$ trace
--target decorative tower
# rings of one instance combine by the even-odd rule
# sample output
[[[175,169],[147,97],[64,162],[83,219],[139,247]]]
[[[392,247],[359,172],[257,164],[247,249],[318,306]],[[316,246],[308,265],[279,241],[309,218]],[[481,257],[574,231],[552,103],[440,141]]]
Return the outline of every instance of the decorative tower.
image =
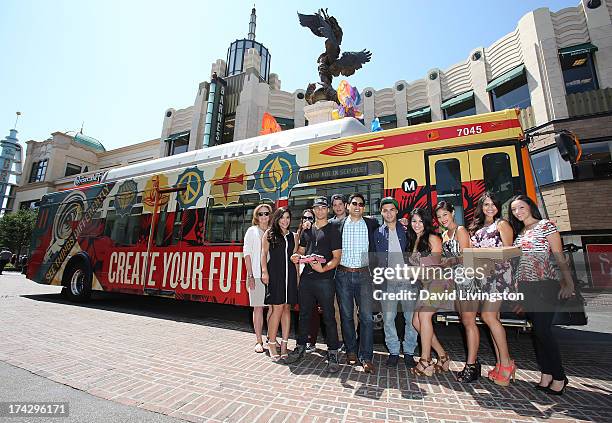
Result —
[[[4,140],[0,141],[0,214],[4,214],[4,212],[9,211],[9,206],[11,194],[10,188],[20,181],[16,180],[12,184],[10,178],[13,175],[19,178],[21,174],[21,147],[18,143],[16,125],[21,112],[17,112],[17,117],[14,128],[9,131],[9,134]]]
[[[253,7],[250,15],[249,30],[247,38],[234,41],[228,49],[226,65],[227,63],[227,68],[224,77],[236,75],[246,71],[246,66],[245,59],[248,59],[247,50],[254,49],[260,57],[259,67],[257,69],[262,81],[269,82],[271,56],[267,48],[259,42],[255,41],[256,21],[256,9]]]
[[[248,39],[253,41],[255,40],[256,20],[256,13],[255,4],[252,10],[249,26],[249,28]]]

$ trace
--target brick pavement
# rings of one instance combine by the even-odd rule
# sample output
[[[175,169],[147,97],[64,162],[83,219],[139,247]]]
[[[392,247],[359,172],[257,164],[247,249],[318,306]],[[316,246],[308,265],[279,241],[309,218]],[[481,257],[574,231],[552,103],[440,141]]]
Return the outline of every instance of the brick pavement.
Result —
[[[612,356],[609,352],[612,334],[596,334],[590,342],[588,330],[563,331],[563,354],[571,382],[565,396],[553,398],[530,388],[536,377],[534,359],[528,335],[511,340],[511,350],[518,363],[517,382],[507,389],[483,380],[471,385],[458,384],[451,373],[430,378],[409,376],[403,365],[392,371],[381,364],[387,358],[379,344],[375,360],[380,372],[375,375],[364,374],[358,367],[343,366],[339,375],[327,376],[321,354],[311,354],[303,362],[290,367],[273,363],[264,355],[251,352],[254,338],[245,322],[229,321],[213,316],[195,317],[183,313],[184,306],[172,302],[169,310],[157,314],[154,308],[164,304],[156,299],[98,299],[85,306],[66,303],[55,295],[28,295],[57,292],[57,288],[37,285],[15,275],[0,277],[0,360],[99,397],[192,421],[225,422],[383,422],[460,422],[577,421],[612,422]],[[457,361],[463,357],[461,340],[453,327],[442,331],[442,340]],[[483,340],[481,360],[492,363],[491,351]],[[462,364],[455,360],[450,369],[457,371]]]

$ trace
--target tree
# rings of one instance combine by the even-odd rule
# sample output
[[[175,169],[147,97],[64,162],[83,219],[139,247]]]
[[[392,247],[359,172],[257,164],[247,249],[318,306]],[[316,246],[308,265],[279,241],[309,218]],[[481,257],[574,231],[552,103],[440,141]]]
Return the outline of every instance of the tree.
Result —
[[[27,210],[20,210],[14,213],[6,213],[0,220],[0,247],[8,247],[13,253],[20,254],[28,250],[31,242],[32,232],[36,222],[37,215],[37,211],[29,209]]]

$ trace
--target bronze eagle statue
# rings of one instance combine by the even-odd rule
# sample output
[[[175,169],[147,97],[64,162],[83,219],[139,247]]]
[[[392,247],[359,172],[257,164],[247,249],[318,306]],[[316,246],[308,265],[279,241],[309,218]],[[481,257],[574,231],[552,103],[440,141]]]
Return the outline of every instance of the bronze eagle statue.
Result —
[[[320,9],[315,14],[307,15],[298,13],[300,25],[309,28],[313,34],[319,37],[325,38],[325,51],[317,58],[321,87],[315,91],[316,84],[309,84],[306,94],[306,100],[310,105],[320,100],[329,100],[338,102],[337,95],[331,84],[333,77],[341,74],[345,76],[349,76],[354,74],[356,70],[361,68],[363,64],[369,62],[371,58],[371,52],[365,49],[359,52],[343,52],[340,57],[340,47],[342,40],[343,32],[335,17],[329,16],[326,9]]]

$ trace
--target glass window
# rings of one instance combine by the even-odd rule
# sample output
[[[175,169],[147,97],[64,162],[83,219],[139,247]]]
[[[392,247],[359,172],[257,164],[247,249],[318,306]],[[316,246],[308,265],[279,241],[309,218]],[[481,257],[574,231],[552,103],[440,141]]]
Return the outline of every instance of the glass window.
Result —
[[[173,227],[171,245],[175,245],[181,240],[182,234],[182,223],[183,211],[184,210],[180,209],[175,212],[174,217],[174,223]]]
[[[444,119],[448,119],[474,115],[476,114],[475,101],[473,97],[470,100],[459,103],[448,108],[444,109]]]
[[[544,185],[549,184],[555,182],[555,179],[553,175],[551,160],[549,152],[547,151],[533,155],[532,160],[534,168],[537,178],[537,183],[540,185]]]
[[[408,118],[408,125],[415,125],[423,123],[428,123],[432,121],[431,118],[431,112],[421,116],[410,118]]]
[[[66,164],[65,175],[63,176],[69,176],[76,175],[81,173],[81,166],[76,165],[69,163]]]
[[[155,246],[166,246],[170,245],[171,241],[171,236],[173,229],[173,224],[174,222],[170,219],[167,218],[169,213],[165,207],[164,209],[160,211],[157,220],[156,230],[155,237]]]
[[[28,182],[30,183],[42,181],[45,179],[48,163],[48,159],[46,159],[33,163],[32,166],[29,180]]]
[[[555,147],[532,155],[532,161],[539,185],[544,185],[564,180],[573,180],[572,169],[569,163],[563,160]]]
[[[226,207],[222,204],[215,204],[214,198],[210,198],[208,207],[209,207],[206,224],[206,239],[208,242],[223,243],[231,243],[242,242],[245,232],[251,225],[251,220],[249,217],[249,211],[251,216],[254,206],[243,204],[245,203],[233,204]]]
[[[576,179],[581,179],[604,178],[612,177],[612,141],[606,141],[602,142],[598,142],[582,144],[582,154],[579,162],[572,166],[573,174]]]
[[[390,115],[384,116],[379,117],[379,121],[381,126],[383,130],[397,128],[397,118],[395,114],[394,115]]]
[[[223,134],[222,143],[227,143],[232,142],[234,137],[235,123],[235,114],[230,114],[225,117],[224,122],[224,130]]]
[[[292,217],[291,230],[297,230],[300,218],[304,209],[311,208],[313,200],[318,197],[323,196],[330,200],[331,196],[335,194],[341,194],[347,197],[353,193],[358,192],[364,195],[366,204],[364,214],[377,218],[382,224],[382,218],[379,211],[379,205],[383,195],[383,179],[371,179],[359,181],[346,182],[304,187],[297,187],[292,190],[287,204],[292,212]],[[330,217],[333,217],[333,212],[330,206]]]
[[[36,209],[36,203],[41,200],[39,199],[34,200],[21,202],[20,201],[20,206],[19,208],[23,210],[32,209]]]
[[[189,141],[189,134],[168,141],[168,156],[174,155],[186,152],[188,151]]]
[[[531,104],[530,95],[525,72],[524,71],[521,75],[497,87],[490,92],[491,100],[494,112],[495,111],[518,107],[519,108],[524,109],[532,105]]]
[[[485,186],[486,190],[494,193],[499,201],[502,203],[502,213],[507,213],[507,208],[505,203],[512,198],[515,193],[509,154],[503,153],[492,153],[483,155],[482,162]]]
[[[294,120],[292,119],[278,117],[274,117],[281,128],[283,130],[293,129],[294,127]]]
[[[561,55],[560,60],[567,95],[577,93],[598,89],[598,85],[592,53],[583,53],[574,55]]]
[[[464,225],[464,216],[462,190],[460,163],[458,159],[442,159],[435,162],[435,170],[437,202],[445,201],[453,205],[455,209],[455,216],[456,220],[459,225]]]
[[[243,59],[244,51],[241,47],[237,49],[234,72],[235,71],[237,73],[241,72],[243,69]]]

